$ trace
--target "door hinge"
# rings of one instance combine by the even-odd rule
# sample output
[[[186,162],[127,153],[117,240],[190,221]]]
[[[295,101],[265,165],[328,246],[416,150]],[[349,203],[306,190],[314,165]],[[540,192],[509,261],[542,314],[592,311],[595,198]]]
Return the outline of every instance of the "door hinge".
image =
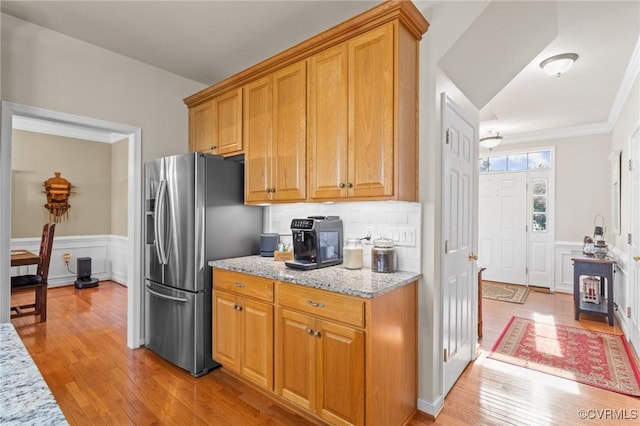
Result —
[[[633,164],[632,159],[629,159],[628,162],[628,170],[631,171],[633,170]]]
[[[448,240],[445,240],[444,248],[445,254],[448,254],[449,250],[448,246],[449,244]]]
[[[525,232],[528,232],[528,225],[529,224],[525,225]]]
[[[525,274],[528,274],[529,272],[528,267],[525,267]]]
[[[446,135],[445,140],[446,138],[446,144],[449,144],[450,142],[450,128],[447,128],[446,131]]]
[[[449,350],[445,348],[444,351],[444,362],[447,362],[449,357],[448,351]]]
[[[630,244],[632,244],[632,234],[630,233],[628,233],[627,239],[627,243]]]

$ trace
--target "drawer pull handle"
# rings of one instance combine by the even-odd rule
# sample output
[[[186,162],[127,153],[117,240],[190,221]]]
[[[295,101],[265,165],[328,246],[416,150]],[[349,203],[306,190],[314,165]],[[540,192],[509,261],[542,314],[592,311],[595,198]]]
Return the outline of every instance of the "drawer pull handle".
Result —
[[[234,282],[234,286],[238,288],[242,288],[246,286],[242,283],[236,282]]]
[[[314,307],[322,308],[325,306],[323,303],[315,302],[314,302],[310,299],[306,301],[306,303]]]

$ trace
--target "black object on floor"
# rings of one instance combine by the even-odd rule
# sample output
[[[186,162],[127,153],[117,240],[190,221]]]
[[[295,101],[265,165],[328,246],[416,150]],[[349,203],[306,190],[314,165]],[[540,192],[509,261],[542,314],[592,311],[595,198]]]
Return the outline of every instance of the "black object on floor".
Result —
[[[77,279],[74,284],[75,287],[79,289],[96,287],[100,284],[97,278],[91,278],[91,257],[83,257],[81,258],[77,258]]]

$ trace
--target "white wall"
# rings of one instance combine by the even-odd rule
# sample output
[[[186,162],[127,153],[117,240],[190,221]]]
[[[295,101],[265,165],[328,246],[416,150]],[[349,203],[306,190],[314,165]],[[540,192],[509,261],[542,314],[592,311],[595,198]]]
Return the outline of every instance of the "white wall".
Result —
[[[6,101],[124,124],[142,128],[142,159],[145,160],[187,151],[187,109],[182,99],[204,88],[202,84],[178,76],[101,48],[2,13],[1,41],[2,71],[2,99]]]

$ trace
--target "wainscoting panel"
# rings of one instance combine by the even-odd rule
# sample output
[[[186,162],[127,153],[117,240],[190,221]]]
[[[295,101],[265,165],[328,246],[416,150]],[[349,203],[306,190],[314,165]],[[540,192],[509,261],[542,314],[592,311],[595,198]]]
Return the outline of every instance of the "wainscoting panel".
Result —
[[[573,294],[573,264],[571,260],[572,255],[571,254],[572,251],[581,251],[583,247],[583,242],[556,242],[555,247],[555,260],[556,270],[555,291],[557,292]]]
[[[111,279],[121,284],[127,285],[127,237],[111,235],[89,235],[87,236],[56,236],[54,241],[49,272],[49,287],[55,287],[73,284],[76,279],[77,259],[81,257],[91,257],[92,277],[101,280]],[[25,249],[35,253],[39,251],[40,238],[20,238],[11,240],[11,249]],[[18,275],[36,272],[36,265],[31,266],[17,267],[12,268],[11,275]],[[71,260],[68,266],[64,263],[63,253],[71,253]]]

